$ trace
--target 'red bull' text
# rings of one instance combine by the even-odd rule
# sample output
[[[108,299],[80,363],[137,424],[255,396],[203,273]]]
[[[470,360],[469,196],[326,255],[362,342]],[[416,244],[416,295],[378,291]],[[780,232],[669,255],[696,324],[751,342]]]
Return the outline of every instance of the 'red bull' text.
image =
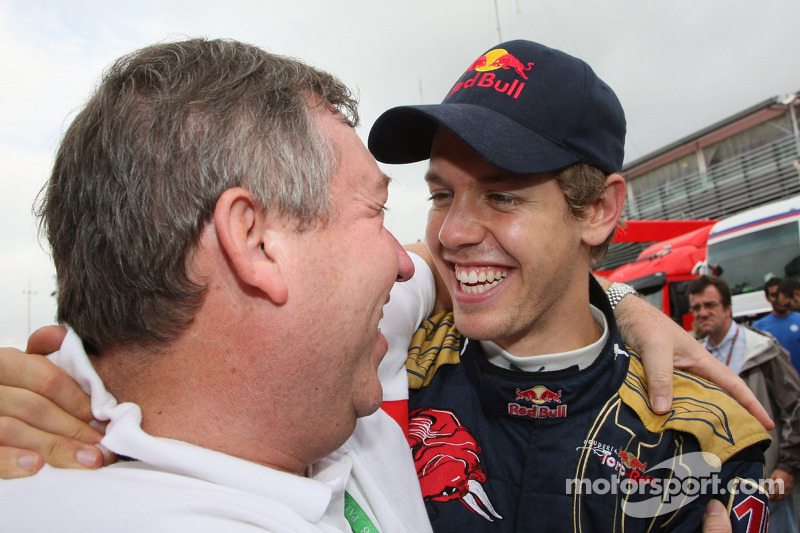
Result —
[[[528,407],[520,405],[516,403],[508,403],[508,413],[512,415],[525,416],[538,419],[545,418],[562,418],[567,416],[567,405],[562,405],[552,408],[545,406],[538,406]]]
[[[511,83],[501,80],[497,80],[495,74],[491,72],[477,72],[475,76],[463,82],[460,82],[455,85],[448,95],[448,97],[461,89],[475,86],[477,87],[492,88],[500,93],[504,93],[517,100],[526,83],[515,80]]]

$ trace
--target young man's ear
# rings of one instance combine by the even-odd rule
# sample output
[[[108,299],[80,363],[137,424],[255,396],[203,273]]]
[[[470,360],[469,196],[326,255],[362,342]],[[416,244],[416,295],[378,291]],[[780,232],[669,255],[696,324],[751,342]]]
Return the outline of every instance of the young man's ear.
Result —
[[[584,230],[584,242],[592,246],[596,246],[602,244],[615,228],[621,215],[626,195],[626,184],[624,179],[618,172],[607,176],[601,196],[591,204]]]
[[[236,187],[226,190],[218,199],[214,213],[214,219],[217,237],[221,248],[227,256],[232,269],[241,281],[263,292],[277,305],[283,305],[288,299],[288,288],[281,269],[283,242],[287,228],[282,222],[282,218],[270,213],[261,213],[248,189]]]

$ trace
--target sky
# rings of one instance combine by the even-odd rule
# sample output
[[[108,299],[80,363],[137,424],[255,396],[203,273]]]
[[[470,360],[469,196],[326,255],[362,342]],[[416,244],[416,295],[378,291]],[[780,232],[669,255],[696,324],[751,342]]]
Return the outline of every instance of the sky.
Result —
[[[291,0],[193,0],[79,1],[0,0],[0,62],[4,67],[0,95],[0,345],[24,348],[28,332],[55,322],[54,271],[44,242],[39,239],[32,207],[48,176],[61,135],[93,90],[103,70],[123,54],[152,43],[192,37],[231,38],[257,45],[269,51],[291,56],[336,74],[360,94],[362,123],[358,133],[365,139],[374,120],[385,110],[396,105],[440,102],[461,73],[479,56],[502,41],[519,38],[537,41],[584,59],[615,90],[625,109],[628,125],[625,161],[634,161],[670,143],[772,97],[800,91],[800,0],[417,0]],[[386,224],[402,243],[423,239],[427,208],[424,163],[381,167],[393,178]]]

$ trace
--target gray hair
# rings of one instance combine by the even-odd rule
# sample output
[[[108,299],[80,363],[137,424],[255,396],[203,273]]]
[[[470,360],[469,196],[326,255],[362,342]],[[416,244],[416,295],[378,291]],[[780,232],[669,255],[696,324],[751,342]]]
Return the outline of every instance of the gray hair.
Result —
[[[106,72],[99,87],[69,127],[60,146],[50,180],[41,191],[36,214],[52,248],[58,283],[58,320],[76,330],[91,351],[116,345],[165,343],[175,339],[189,325],[202,302],[205,286],[191,279],[186,267],[204,226],[212,219],[216,203],[224,190],[239,186],[249,190],[261,210],[272,209],[296,221],[298,232],[329,220],[329,181],[337,165],[335,150],[320,134],[312,118],[312,107],[319,105],[339,114],[354,128],[358,121],[357,104],[348,88],[335,77],[290,58],[270,54],[254,46],[228,40],[192,40],[152,45],[122,57]]]

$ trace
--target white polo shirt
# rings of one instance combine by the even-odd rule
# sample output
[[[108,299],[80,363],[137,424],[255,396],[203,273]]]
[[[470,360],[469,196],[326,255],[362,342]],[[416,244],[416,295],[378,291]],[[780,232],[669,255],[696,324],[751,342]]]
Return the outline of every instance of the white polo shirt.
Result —
[[[34,477],[0,482],[0,512],[4,531],[115,532],[123,533],[193,531],[348,532],[352,531],[344,516],[344,488],[364,508],[381,533],[431,532],[406,437],[393,420],[381,410],[358,421],[355,433],[338,451],[312,465],[304,478],[180,441],[152,436],[141,430],[141,409],[134,403],[119,404],[105,388],[84,351],[80,338],[70,330],[60,350],[49,357],[73,376],[92,397],[92,411],[98,420],[110,420],[103,444],[117,454],[135,459],[93,471],[59,469],[46,466]],[[407,344],[416,326],[415,318],[393,324],[391,320],[382,324],[388,338]],[[405,373],[399,360],[404,350],[397,349],[392,363],[393,397],[407,395],[407,387],[400,386]],[[397,298],[411,308],[422,305],[417,298]],[[430,300],[429,280],[420,275],[426,300]]]

